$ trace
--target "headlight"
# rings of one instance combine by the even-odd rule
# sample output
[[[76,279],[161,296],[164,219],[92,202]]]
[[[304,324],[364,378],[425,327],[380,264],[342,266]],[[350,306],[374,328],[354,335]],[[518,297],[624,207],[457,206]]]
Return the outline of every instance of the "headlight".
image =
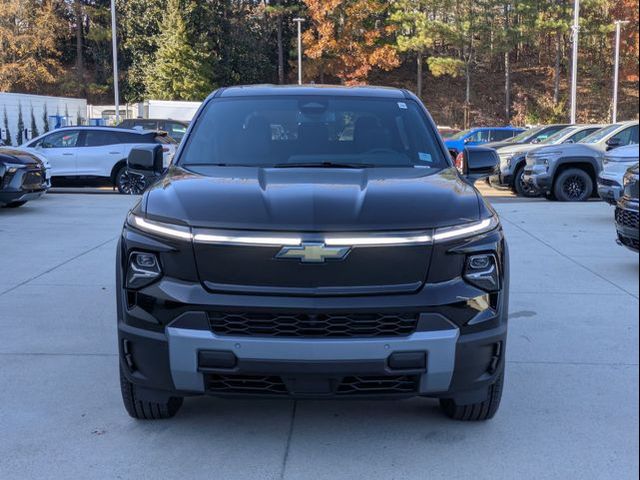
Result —
[[[542,165],[548,165],[550,159],[555,159],[561,156],[563,152],[559,150],[555,151],[552,150],[548,151],[535,152],[528,155],[528,158],[532,160],[535,164]]]
[[[22,164],[6,163],[5,164],[6,170],[8,174],[13,174],[19,169],[26,168],[26,165]]]
[[[481,234],[493,230],[499,225],[498,217],[494,216],[493,217],[477,222],[463,224],[455,226],[436,229],[433,236],[434,243],[447,241],[467,237]]]
[[[624,188],[625,188],[631,185],[635,180],[634,175],[630,173],[626,173],[623,178],[623,184]]]
[[[148,220],[134,214],[131,212],[127,218],[127,223],[131,226],[143,231],[165,237],[191,241],[193,236],[189,227],[173,224]]]
[[[466,263],[464,277],[466,281],[488,292],[494,292],[500,290],[500,280],[497,260],[492,252],[487,254],[476,254],[468,257]]]
[[[161,276],[161,270],[158,258],[154,253],[140,252],[135,251],[130,254],[127,273],[126,287],[130,289],[138,289],[146,286],[152,283]]]

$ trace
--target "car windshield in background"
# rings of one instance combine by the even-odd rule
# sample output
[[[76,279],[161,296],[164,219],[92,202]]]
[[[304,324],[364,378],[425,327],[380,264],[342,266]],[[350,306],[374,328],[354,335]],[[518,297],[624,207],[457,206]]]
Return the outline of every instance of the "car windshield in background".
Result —
[[[584,144],[596,143],[600,141],[606,137],[621,126],[620,124],[612,124],[594,132],[588,136],[579,141],[578,143],[586,143]]]
[[[211,101],[205,108],[189,138],[179,162],[183,166],[209,165],[275,167],[299,166],[356,167],[416,167],[445,168],[449,165],[438,142],[438,137],[420,107],[414,101],[382,98],[287,96],[220,99]]]
[[[535,138],[536,134],[541,131],[543,127],[536,127],[526,130],[506,141],[510,143],[515,143],[529,140]]]
[[[557,143],[565,137],[570,134],[576,131],[579,127],[568,127],[563,129],[562,129],[550,136],[540,142],[541,145],[552,145]]]

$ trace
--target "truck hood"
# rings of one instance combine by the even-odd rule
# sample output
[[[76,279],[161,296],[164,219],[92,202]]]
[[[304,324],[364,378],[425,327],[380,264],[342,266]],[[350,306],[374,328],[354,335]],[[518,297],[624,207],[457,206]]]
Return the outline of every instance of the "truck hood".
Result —
[[[550,145],[539,147],[530,151],[535,153],[554,152],[562,152],[562,157],[568,157],[587,156],[595,158],[601,157],[606,150],[606,144],[603,142],[600,143],[590,144],[584,144],[576,143],[572,144]]]
[[[306,231],[407,230],[446,226],[478,220],[482,206],[479,195],[473,187],[461,179],[454,168],[440,170],[416,168],[379,168],[357,169],[228,167],[200,166],[189,171],[174,165],[163,178],[147,192],[143,205],[148,216],[162,220],[184,223],[196,227],[212,227],[233,229]]]

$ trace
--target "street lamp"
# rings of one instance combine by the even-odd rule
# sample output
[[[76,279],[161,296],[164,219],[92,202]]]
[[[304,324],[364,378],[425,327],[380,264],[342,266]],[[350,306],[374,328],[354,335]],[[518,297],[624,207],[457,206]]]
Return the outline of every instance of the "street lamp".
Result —
[[[572,40],[573,44],[572,55],[572,64],[571,87],[571,124],[576,124],[577,102],[577,88],[578,58],[579,21],[579,16],[580,0],[575,0],[574,5],[574,20],[572,28]]]
[[[297,25],[297,32],[298,38],[297,36],[298,50],[298,84],[302,86],[302,40],[301,35],[302,31],[301,28],[301,24],[306,20],[303,18],[294,18],[293,20]]]
[[[619,76],[619,66],[620,46],[621,26],[631,22],[622,20],[618,20],[614,22],[616,27],[615,36],[615,50],[614,71],[614,75],[612,115],[612,123],[616,123],[617,119],[618,90]]]
[[[116,19],[115,0],[111,0],[111,19],[112,39],[113,61],[114,90],[115,114],[116,120],[116,124],[120,124],[119,99],[118,72],[117,53]]]

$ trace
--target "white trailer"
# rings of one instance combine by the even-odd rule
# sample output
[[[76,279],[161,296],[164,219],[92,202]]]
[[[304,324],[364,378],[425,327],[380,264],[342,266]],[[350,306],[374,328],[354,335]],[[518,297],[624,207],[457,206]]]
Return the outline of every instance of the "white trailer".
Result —
[[[168,119],[186,121],[191,121],[202,102],[172,101],[148,100],[143,103],[143,113],[138,115],[139,117],[155,119]]]
[[[0,92],[0,137],[6,144],[18,145],[35,136],[36,133],[41,134],[47,130],[52,130],[59,127],[86,123],[87,103],[85,99]],[[19,130],[19,123],[20,111],[22,115],[22,128]],[[32,115],[35,122],[35,132],[32,126]]]

